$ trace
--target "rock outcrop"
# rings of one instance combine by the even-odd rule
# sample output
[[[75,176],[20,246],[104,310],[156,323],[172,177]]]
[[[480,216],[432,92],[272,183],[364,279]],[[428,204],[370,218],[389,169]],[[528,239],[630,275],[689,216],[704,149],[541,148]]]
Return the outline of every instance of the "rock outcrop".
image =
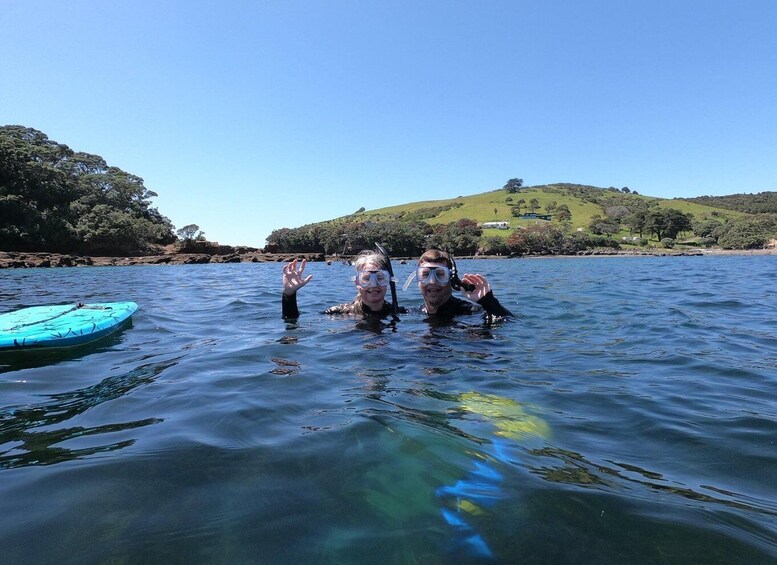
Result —
[[[79,255],[36,252],[0,252],[0,269],[9,268],[42,268],[65,267],[111,266],[205,264],[212,263],[271,262],[286,262],[298,258],[304,258],[310,261],[325,261],[324,255],[319,253],[299,254],[271,254],[258,251],[243,251],[238,248],[230,253],[224,254],[194,253],[166,253],[158,255],[153,255],[130,257],[95,257]]]

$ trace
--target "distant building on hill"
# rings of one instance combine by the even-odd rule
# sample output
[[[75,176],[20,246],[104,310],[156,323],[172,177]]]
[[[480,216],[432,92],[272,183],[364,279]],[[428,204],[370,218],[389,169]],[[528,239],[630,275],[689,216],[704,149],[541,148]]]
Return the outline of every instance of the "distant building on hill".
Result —
[[[548,214],[538,214],[531,212],[533,213],[524,213],[517,217],[520,219],[535,219],[548,221],[552,221],[552,215]]]
[[[492,222],[484,222],[480,224],[480,228],[481,227],[485,229],[499,229],[506,230],[510,228],[509,222],[505,221],[494,221]]]

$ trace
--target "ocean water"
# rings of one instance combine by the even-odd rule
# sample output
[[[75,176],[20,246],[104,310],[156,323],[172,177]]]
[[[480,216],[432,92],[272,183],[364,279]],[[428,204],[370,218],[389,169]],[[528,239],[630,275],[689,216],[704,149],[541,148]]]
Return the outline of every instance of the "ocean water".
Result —
[[[464,317],[449,325],[430,324],[416,308],[422,304],[415,286],[399,293],[400,303],[412,309],[395,324],[372,324],[320,314],[328,306],[353,299],[350,266],[309,263],[314,280],[298,294],[302,316],[294,325],[280,319],[280,263],[17,270],[0,271],[0,312],[38,304],[132,300],[141,305],[130,326],[95,344],[71,350],[0,355],[0,561],[4,563],[722,563],[777,562],[777,256],[735,257],[638,257],[460,261],[460,271],[486,274],[501,302],[518,315],[515,320],[488,327],[479,316]],[[395,264],[400,288],[413,266]]]

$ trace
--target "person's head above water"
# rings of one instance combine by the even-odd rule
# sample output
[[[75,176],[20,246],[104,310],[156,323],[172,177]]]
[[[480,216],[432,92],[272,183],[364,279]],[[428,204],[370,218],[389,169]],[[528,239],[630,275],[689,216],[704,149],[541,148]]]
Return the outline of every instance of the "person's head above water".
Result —
[[[487,279],[482,274],[465,274],[459,279],[455,260],[451,254],[437,249],[430,249],[423,253],[419,259],[415,272],[406,284],[405,289],[414,275],[418,280],[418,286],[425,304],[424,309],[427,314],[457,315],[474,311],[472,306],[484,308],[489,315],[506,316],[512,315],[506,308],[502,307],[494,297]],[[461,291],[469,304],[459,298],[453,297],[453,290]]]
[[[374,266],[380,270],[388,270],[388,260],[386,256],[374,250],[362,250],[352,262],[357,272],[361,270],[370,270],[366,267]]]
[[[377,311],[383,308],[386,293],[390,283],[391,277],[388,270],[388,258],[381,253],[369,250],[361,251],[353,263],[357,273],[353,279],[358,291],[357,300],[370,309]]]
[[[388,271],[388,259],[384,254],[369,250],[364,250],[352,261],[356,271],[356,275],[353,280],[358,292],[353,304],[356,308],[363,307],[372,311],[380,311],[384,308],[385,297],[391,278]],[[306,285],[314,277],[310,275],[304,276],[306,260],[299,261],[295,259],[283,267],[283,292],[286,297],[294,297],[299,289]]]
[[[416,275],[418,279],[418,286],[427,308],[431,312],[435,311],[452,296],[451,275],[452,261],[448,253],[435,249],[431,249],[422,254],[417,264]]]
[[[422,254],[418,261],[419,266],[425,263],[431,263],[444,265],[450,269],[453,265],[450,255],[447,252],[436,249],[429,249]]]

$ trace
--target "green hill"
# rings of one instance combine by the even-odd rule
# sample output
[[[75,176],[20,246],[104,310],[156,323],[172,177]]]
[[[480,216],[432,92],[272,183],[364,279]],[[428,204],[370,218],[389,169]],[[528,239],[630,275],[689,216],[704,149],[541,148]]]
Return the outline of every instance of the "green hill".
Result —
[[[591,248],[702,246],[719,245],[732,248],[763,247],[777,232],[777,216],[755,218],[740,212],[680,199],[664,199],[641,195],[627,189],[606,188],[566,183],[496,190],[448,199],[415,202],[372,210],[361,209],[354,213],[327,221],[298,227],[275,230],[268,238],[267,251],[292,252],[354,253],[380,242],[395,255],[415,256],[430,247],[452,250],[458,255],[481,254],[522,255],[531,254],[575,254]]]
[[[433,225],[450,223],[466,218],[480,223],[500,221],[509,223],[509,229],[484,229],[484,235],[506,237],[515,229],[546,222],[542,220],[514,217],[511,210],[523,199],[522,212],[528,212],[528,204],[535,198],[539,206],[535,213],[551,215],[551,223],[560,223],[556,209],[565,204],[571,214],[570,228],[587,230],[596,215],[605,216],[608,208],[622,205],[630,210],[635,207],[654,206],[663,209],[676,209],[688,214],[693,214],[695,220],[736,218],[742,216],[741,212],[678,199],[664,199],[641,195],[616,189],[565,183],[524,187],[512,195],[503,189],[443,200],[423,201],[364,211],[339,218],[336,221],[402,221],[421,220]],[[624,228],[621,232],[625,235],[629,230]]]

